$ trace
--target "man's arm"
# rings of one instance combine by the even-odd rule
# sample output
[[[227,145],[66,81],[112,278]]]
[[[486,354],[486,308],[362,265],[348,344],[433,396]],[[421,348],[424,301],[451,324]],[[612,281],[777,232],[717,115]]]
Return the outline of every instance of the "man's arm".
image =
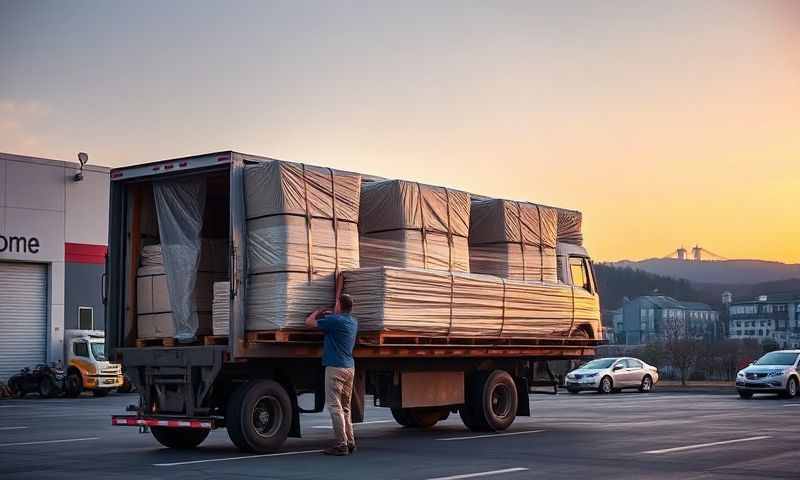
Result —
[[[319,315],[324,312],[324,308],[320,307],[311,312],[305,320],[305,325],[310,328],[318,328],[317,320]]]

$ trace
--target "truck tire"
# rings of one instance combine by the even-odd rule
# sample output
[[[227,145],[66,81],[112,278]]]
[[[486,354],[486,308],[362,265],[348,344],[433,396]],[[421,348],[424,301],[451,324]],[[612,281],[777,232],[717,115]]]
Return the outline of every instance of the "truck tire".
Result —
[[[501,431],[507,429],[515,420],[518,403],[517,389],[514,381],[510,374],[501,370],[496,370],[491,372],[481,372],[474,375],[467,384],[466,403],[459,411],[462,420],[469,429],[475,431]]]
[[[425,407],[421,408],[391,408],[392,415],[397,423],[405,427],[416,428],[429,428],[435,425],[438,421],[446,419],[449,415],[449,409],[438,407]]]
[[[41,397],[46,398],[54,398],[57,394],[57,389],[55,384],[53,380],[50,376],[43,376],[40,380],[38,387],[38,392]]]
[[[79,397],[81,393],[83,388],[81,374],[73,371],[68,374],[65,383],[65,396],[71,398],[75,398]]]
[[[210,429],[183,428],[151,427],[150,429],[152,434],[157,441],[168,448],[177,449],[191,449],[196,447],[202,443],[210,433]]]
[[[274,451],[281,447],[287,438],[292,422],[292,403],[286,390],[278,383],[272,380],[256,380],[245,383],[236,389],[227,401],[225,421],[229,437],[241,451],[255,453],[266,453]]]

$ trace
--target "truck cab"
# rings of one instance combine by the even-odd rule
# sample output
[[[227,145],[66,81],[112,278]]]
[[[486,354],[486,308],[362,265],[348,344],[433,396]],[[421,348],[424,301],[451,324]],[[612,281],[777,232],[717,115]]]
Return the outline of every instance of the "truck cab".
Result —
[[[105,396],[113,389],[120,387],[123,383],[121,364],[109,362],[105,354],[105,336],[103,331],[81,330],[65,330],[65,362],[67,373],[67,378],[65,384],[65,392],[68,397],[77,397],[85,390],[91,390],[95,396]]]

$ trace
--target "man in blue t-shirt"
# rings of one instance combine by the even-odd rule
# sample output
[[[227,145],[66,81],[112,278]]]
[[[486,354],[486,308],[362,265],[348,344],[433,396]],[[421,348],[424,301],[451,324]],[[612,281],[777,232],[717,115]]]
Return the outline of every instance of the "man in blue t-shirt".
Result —
[[[325,385],[326,403],[332,418],[333,428],[337,443],[323,452],[329,455],[349,455],[356,450],[351,420],[351,398],[354,376],[354,362],[352,353],[356,339],[358,327],[356,320],[350,314],[353,304],[352,298],[346,294],[342,294],[338,297],[333,314],[322,308],[315,309],[307,318],[305,322],[308,327],[321,329],[325,334],[323,349],[322,363],[325,368]]]

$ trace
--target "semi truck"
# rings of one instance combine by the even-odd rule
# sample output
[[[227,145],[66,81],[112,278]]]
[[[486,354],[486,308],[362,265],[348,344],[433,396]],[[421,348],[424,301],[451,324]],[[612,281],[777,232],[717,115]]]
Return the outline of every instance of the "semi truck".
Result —
[[[140,432],[151,432],[157,441],[170,448],[192,448],[200,445],[212,429],[225,428],[231,440],[241,451],[261,453],[276,451],[290,437],[302,436],[302,414],[324,410],[324,371],[320,361],[322,346],[320,334],[304,331],[251,335],[246,330],[247,247],[243,177],[246,165],[273,160],[228,150],[119,168],[111,171],[109,242],[105,296],[108,323],[106,343],[108,357],[120,362],[139,393],[139,404],[130,406],[127,413],[112,416],[113,425],[139,427]],[[591,358],[602,339],[597,288],[590,255],[581,245],[559,244],[557,249],[559,281],[567,285],[572,297],[568,334],[555,338],[459,338],[416,335],[394,336],[360,333],[353,353],[356,365],[352,409],[353,422],[363,422],[367,397],[378,407],[389,408],[397,423],[411,428],[428,428],[457,412],[468,429],[475,431],[499,431],[508,428],[517,416],[531,416],[529,395],[547,361]],[[225,338],[206,336],[191,344],[167,342],[153,344],[137,340],[136,273],[144,241],[151,234],[144,225],[155,216],[149,196],[155,181],[203,176],[208,189],[203,223],[225,237],[230,287],[229,334]],[[303,394],[313,395],[313,408],[302,408],[298,399]]]

